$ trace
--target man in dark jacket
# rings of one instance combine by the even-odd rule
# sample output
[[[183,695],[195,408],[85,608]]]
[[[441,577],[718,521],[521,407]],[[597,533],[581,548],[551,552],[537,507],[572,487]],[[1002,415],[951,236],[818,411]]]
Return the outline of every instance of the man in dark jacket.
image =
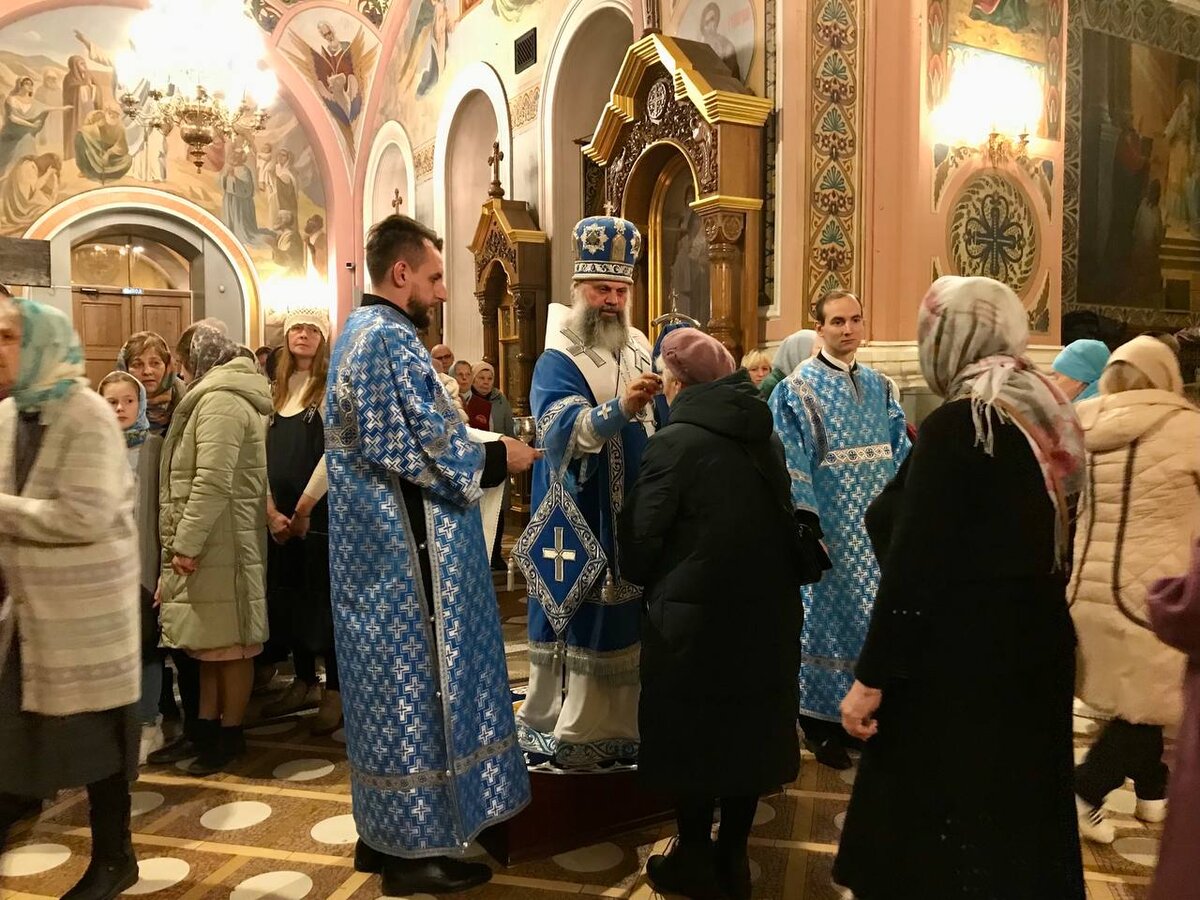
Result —
[[[651,857],[646,868],[655,890],[698,898],[751,896],[747,842],[759,796],[795,779],[800,766],[797,734],[799,643],[803,615],[797,527],[789,504],[789,479],[768,408],[722,345],[702,331],[688,328],[674,332],[663,342],[664,391],[671,404],[670,425],[650,439],[638,479],[622,511],[619,546],[622,571],[646,588],[642,630],[639,770],[649,786],[676,798],[679,841],[668,855]],[[714,809],[719,799],[722,825],[715,850],[709,837]]]

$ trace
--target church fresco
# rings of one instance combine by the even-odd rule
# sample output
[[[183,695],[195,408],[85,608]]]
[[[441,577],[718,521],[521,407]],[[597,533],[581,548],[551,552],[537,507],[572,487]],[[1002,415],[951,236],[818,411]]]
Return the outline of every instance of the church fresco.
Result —
[[[1191,306],[1192,271],[1200,256],[1200,99],[1197,60],[1118,37],[1096,35],[1085,42],[1083,49],[1083,128],[1079,230],[1081,266],[1078,287],[1080,302],[1186,310]]]
[[[750,0],[693,0],[679,5],[672,32],[678,36],[708,44],[736,77],[744,83],[750,82],[757,41],[755,10]]]
[[[1020,69],[1032,71],[1043,90],[1043,113],[1039,122],[1030,122],[1030,132],[1040,137],[1056,140],[1060,138],[1062,101],[1064,0],[929,0],[927,11],[929,59],[927,63],[926,82],[929,108],[936,108],[943,98],[956,65],[974,56],[993,55],[998,64],[1015,72]]]
[[[285,57],[303,74],[334,122],[350,156],[355,154],[362,131],[363,113],[378,59],[380,42],[371,29],[349,12],[330,8],[316,8],[301,11],[288,24],[278,46]]]
[[[309,250],[323,239],[326,218],[325,194],[313,148],[286,102],[278,99],[271,107],[266,129],[260,133],[240,133],[210,145],[201,172],[187,159],[186,148],[176,129],[166,136],[150,125],[157,109],[145,83],[125,84],[112,61],[126,46],[129,23],[137,10],[99,6],[62,9],[35,14],[0,29],[0,95],[4,98],[0,140],[0,235],[19,236],[46,211],[65,199],[107,185],[138,185],[174,192],[218,216],[246,248],[261,276],[298,275],[325,263]],[[118,100],[126,91],[142,98],[142,105],[131,119],[123,115]]]

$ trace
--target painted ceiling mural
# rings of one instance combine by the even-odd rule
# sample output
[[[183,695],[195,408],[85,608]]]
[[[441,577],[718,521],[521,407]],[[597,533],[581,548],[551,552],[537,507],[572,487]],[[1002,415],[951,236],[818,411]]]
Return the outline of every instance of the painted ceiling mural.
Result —
[[[373,30],[348,11],[329,7],[311,7],[303,10],[289,21],[277,45],[282,54],[296,67],[319,98],[336,127],[344,149],[351,158],[355,155],[362,132],[365,110],[380,50],[380,42]]]
[[[216,215],[246,247],[261,276],[302,275],[310,269],[323,273],[326,257],[309,249],[324,245],[326,226],[325,191],[314,150],[291,109],[280,99],[272,105],[266,129],[259,134],[241,133],[210,145],[200,172],[186,157],[186,147],[176,131],[166,135],[148,125],[155,111],[145,83],[125,84],[113,61],[126,44],[129,23],[136,10],[115,7],[83,6],[38,13],[0,28],[0,96],[4,97],[0,142],[0,235],[21,235],[42,214],[66,198],[101,187],[119,184],[151,187],[176,193]],[[141,110],[131,119],[122,114],[117,98],[127,91],[144,98]]]

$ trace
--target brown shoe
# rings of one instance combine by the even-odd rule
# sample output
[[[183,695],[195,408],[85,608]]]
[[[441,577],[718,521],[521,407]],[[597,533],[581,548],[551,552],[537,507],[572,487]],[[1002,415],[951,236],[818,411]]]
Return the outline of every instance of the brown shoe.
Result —
[[[343,715],[342,702],[339,691],[324,689],[317,714],[313,718],[311,728],[311,734],[315,736],[328,736],[343,725]]]
[[[298,678],[292,682],[279,699],[267,704],[262,708],[261,717],[265,719],[272,719],[286,716],[316,706],[319,698],[318,693],[319,689],[318,685],[310,685]]]

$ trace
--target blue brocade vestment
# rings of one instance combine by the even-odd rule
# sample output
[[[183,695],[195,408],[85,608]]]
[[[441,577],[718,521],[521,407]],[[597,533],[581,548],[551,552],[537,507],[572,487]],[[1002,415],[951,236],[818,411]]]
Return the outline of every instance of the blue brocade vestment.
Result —
[[[631,420],[620,407],[626,385],[651,368],[649,344],[641,333],[630,328],[629,340],[618,355],[598,348],[583,348],[568,324],[568,308],[552,303],[545,352],[538,358],[533,377],[530,401],[544,458],[534,464],[531,507],[538,509],[558,472],[565,472],[563,482],[608,560],[608,577],[601,577],[577,606],[552,620],[538,595],[529,596],[530,693],[518,716],[521,745],[530,752],[555,757],[561,765],[580,768],[636,756],[640,608],[641,588],[623,580],[617,567],[615,524],[625,496],[635,483],[644,447],[654,429],[653,411],[649,406]],[[593,452],[580,448],[584,433],[603,445]]]
[[[523,756],[517,745],[498,608],[478,508],[484,447],[471,443],[410,320],[385,305],[354,310],[333,350],[327,394],[326,437],[332,599],[355,821],[363,842],[382,852],[405,857],[461,854],[481,830],[515,814],[529,802],[529,784]],[[425,517],[433,597],[427,597],[409,517]],[[406,509],[401,490],[402,480],[420,486],[424,508]]]
[[[905,419],[890,382],[870,368],[857,364],[850,374],[817,357],[805,363],[776,387],[769,400],[777,432],[785,447],[794,508],[817,513],[833,565],[819,583],[803,588],[805,611],[800,678],[800,714],[823,720],[841,722],[839,704],[854,682],[854,668],[865,639],[881,573],[864,526],[865,510],[895,475],[910,449]]]

